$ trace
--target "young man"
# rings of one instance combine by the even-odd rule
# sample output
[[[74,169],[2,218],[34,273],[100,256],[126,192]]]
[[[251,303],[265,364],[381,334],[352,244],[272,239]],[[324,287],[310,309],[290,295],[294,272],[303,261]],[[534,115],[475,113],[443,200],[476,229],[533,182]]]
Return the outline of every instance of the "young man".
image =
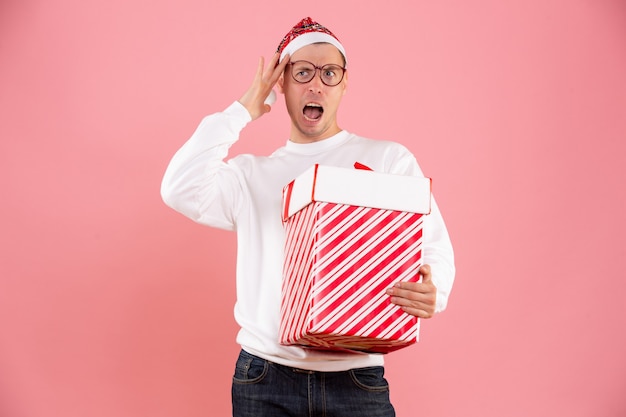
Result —
[[[162,184],[162,195],[166,204],[201,224],[236,231],[238,236],[236,321],[241,327],[236,339],[242,348],[236,364],[232,390],[233,416],[389,416],[396,415],[389,399],[389,389],[383,374],[383,355],[326,351],[278,344],[284,236],[281,214],[281,193],[284,186],[315,163],[352,169],[357,161],[379,172],[413,176],[423,176],[413,154],[397,143],[363,138],[341,129],[337,120],[337,111],[348,84],[346,53],[338,39],[326,28],[308,18],[298,23],[285,37],[266,68],[262,57],[253,83],[242,97],[222,112],[205,117],[193,135],[174,156],[167,169]],[[434,200],[431,213],[424,220],[422,281],[402,284],[388,290],[390,300],[409,314],[426,319],[445,308],[454,277],[453,250],[441,215]],[[228,151],[246,125],[270,111],[270,104],[265,102],[274,87],[283,94],[291,122],[291,132],[288,142],[268,157],[240,155],[229,158]]]

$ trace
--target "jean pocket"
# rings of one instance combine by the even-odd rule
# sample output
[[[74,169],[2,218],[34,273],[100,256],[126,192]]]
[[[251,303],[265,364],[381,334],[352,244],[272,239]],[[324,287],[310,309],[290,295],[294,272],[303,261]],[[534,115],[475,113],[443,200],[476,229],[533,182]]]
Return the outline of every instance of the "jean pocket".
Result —
[[[235,372],[233,378],[233,383],[246,384],[251,384],[260,382],[267,374],[269,365],[267,361],[263,359],[250,354],[242,350],[237,360],[235,367]]]
[[[364,390],[379,392],[389,391],[389,386],[387,381],[384,377],[384,369],[381,365],[376,367],[357,368],[349,371],[350,376],[355,385]]]

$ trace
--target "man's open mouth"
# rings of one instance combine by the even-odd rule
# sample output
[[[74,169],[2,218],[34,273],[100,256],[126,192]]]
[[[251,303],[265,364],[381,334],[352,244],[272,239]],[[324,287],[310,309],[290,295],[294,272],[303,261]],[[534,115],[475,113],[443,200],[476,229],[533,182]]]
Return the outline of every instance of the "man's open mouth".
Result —
[[[306,119],[313,121],[317,120],[321,118],[324,111],[323,107],[321,105],[314,103],[310,103],[304,106],[303,113]]]

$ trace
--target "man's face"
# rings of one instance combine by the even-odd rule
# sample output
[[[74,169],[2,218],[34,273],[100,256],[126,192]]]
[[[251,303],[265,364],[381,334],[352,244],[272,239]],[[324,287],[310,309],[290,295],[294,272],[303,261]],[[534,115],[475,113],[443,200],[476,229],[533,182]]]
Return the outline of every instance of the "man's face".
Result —
[[[325,85],[320,78],[320,73],[318,69],[312,80],[302,84],[295,81],[291,75],[292,65],[287,65],[285,72],[278,81],[279,89],[285,96],[285,103],[292,122],[291,136],[289,140],[299,143],[309,143],[325,139],[341,131],[337,123],[337,111],[341,100],[346,91],[347,83],[347,72],[339,84],[335,86]],[[343,57],[337,48],[330,44],[324,43],[308,45],[296,51],[290,58],[290,62],[307,61],[319,67],[329,64],[344,67]]]

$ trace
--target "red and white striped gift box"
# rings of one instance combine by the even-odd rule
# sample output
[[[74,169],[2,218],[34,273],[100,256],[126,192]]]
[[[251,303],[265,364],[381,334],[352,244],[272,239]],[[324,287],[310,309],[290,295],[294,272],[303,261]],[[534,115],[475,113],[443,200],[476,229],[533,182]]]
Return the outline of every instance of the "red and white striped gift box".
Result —
[[[398,281],[417,281],[421,260],[423,215],[430,213],[431,180],[427,178],[399,176],[368,171],[315,165],[286,186],[283,191],[283,219],[286,231],[280,330],[280,343],[290,345],[300,345],[325,349],[345,349],[385,353],[416,343],[419,330],[419,321],[390,302],[385,290]]]

